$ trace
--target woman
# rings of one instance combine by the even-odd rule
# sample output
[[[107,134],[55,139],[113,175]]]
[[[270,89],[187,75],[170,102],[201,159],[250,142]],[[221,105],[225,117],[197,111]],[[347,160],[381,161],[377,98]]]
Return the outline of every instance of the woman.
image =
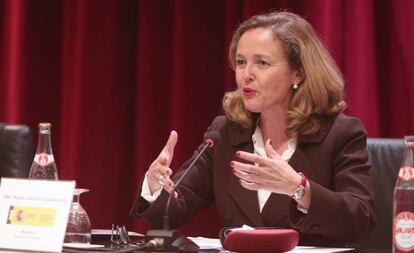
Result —
[[[221,135],[221,140],[213,150],[208,150],[185,178],[175,194],[177,198],[172,203],[169,214],[172,226],[178,226],[186,222],[200,209],[214,202],[224,227],[234,227],[245,225],[256,227],[288,227],[300,231],[300,245],[341,245],[360,242],[366,237],[375,224],[371,178],[368,173],[370,168],[366,146],[366,132],[361,122],[342,113],[346,106],[343,92],[344,82],[336,65],[308,22],[294,14],[286,12],[274,12],[269,14],[254,16],[240,25],[234,34],[229,51],[229,61],[235,72],[237,89],[224,95],[223,106],[226,115],[215,118],[208,130],[217,130]],[[171,178],[172,171],[169,167],[177,139],[177,133],[173,130],[165,147],[158,157],[151,165],[143,181],[141,193],[131,211],[155,227],[161,226],[165,202],[174,184]]]

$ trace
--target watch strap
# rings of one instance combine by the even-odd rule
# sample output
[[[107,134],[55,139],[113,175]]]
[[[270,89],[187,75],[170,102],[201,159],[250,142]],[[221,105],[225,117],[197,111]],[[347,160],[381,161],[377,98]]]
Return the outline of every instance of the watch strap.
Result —
[[[301,176],[301,181],[300,186],[301,186],[305,188],[306,187],[307,179],[305,175],[301,172],[297,173]]]

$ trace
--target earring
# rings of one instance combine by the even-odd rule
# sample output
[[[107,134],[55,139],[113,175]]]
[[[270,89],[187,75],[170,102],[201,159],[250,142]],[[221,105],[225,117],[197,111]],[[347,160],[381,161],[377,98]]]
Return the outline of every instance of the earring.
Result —
[[[293,90],[297,90],[299,87],[297,83],[295,82],[293,85]]]

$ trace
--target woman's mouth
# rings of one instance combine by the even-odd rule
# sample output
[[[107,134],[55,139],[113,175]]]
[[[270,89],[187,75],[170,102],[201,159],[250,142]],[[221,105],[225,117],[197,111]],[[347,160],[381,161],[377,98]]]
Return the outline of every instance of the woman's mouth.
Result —
[[[257,91],[253,89],[249,88],[245,87],[247,88],[243,88],[242,91],[244,96],[246,97],[250,97],[255,95]]]

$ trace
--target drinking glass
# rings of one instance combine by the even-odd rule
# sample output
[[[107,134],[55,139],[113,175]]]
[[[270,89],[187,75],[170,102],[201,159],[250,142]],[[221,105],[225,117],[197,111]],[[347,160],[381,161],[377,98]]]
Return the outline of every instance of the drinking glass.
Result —
[[[89,191],[89,189],[83,189],[77,188],[74,192],[73,199],[70,210],[68,221],[67,228],[64,241],[66,243],[91,243],[91,225],[90,220],[85,209],[81,206],[80,201],[80,194],[84,193]]]

